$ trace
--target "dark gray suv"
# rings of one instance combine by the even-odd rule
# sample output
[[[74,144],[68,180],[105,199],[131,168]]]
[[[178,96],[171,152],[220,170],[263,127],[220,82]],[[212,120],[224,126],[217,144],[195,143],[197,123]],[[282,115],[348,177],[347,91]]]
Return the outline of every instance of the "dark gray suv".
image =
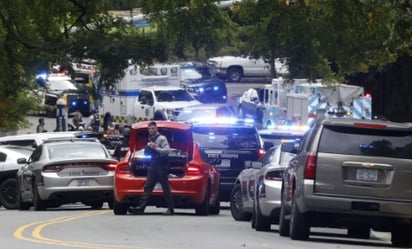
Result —
[[[308,239],[310,232],[310,227],[336,227],[348,229],[348,236],[360,238],[369,238],[371,229],[378,231],[391,232],[391,238],[393,246],[412,246],[412,123],[398,123],[376,120],[336,119],[322,119],[316,121],[305,136],[299,149],[297,156],[292,159],[283,176],[281,211],[279,231],[281,236],[289,236],[293,239],[300,240]]]

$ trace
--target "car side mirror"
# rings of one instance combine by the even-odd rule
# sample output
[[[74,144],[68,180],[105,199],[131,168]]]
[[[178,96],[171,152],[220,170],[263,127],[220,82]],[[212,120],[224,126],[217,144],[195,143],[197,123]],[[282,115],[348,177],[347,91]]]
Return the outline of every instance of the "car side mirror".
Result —
[[[17,164],[26,164],[27,163],[27,159],[25,158],[18,158],[17,160]]]

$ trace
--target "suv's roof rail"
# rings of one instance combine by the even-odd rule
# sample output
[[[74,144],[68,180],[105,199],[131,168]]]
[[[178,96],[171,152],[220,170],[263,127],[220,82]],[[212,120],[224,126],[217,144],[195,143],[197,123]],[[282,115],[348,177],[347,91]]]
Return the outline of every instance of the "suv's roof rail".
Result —
[[[68,137],[63,137],[61,138],[50,138],[44,141],[43,143],[61,142],[68,141],[73,141],[71,142],[78,141],[94,142],[98,142],[100,141],[96,138],[86,138]]]

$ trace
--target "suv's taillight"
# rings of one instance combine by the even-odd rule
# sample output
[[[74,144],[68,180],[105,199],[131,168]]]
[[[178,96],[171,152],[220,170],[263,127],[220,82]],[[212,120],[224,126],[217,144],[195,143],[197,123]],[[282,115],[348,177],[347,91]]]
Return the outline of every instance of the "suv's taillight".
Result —
[[[305,166],[305,170],[304,175],[305,179],[313,179],[315,178],[315,174],[316,162],[317,158],[315,153],[309,153],[307,157],[306,163]]]
[[[265,150],[263,149],[259,149],[258,148],[257,153],[258,158],[262,157],[265,153]]]

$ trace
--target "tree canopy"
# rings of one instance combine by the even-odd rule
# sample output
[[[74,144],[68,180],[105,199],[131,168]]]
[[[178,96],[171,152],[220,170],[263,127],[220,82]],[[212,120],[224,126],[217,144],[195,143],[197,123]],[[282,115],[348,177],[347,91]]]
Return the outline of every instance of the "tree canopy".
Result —
[[[11,130],[24,126],[27,112],[38,109],[36,99],[31,98],[36,73],[58,63],[69,68],[71,62],[86,58],[96,60],[100,74],[100,84],[111,87],[121,76],[121,71],[131,62],[139,64],[150,64],[157,61],[188,60],[202,60],[215,55],[238,54],[262,57],[273,64],[275,58],[284,58],[288,63],[292,77],[335,79],[343,81],[352,79],[369,81],[390,71],[396,63],[408,61],[411,56],[412,19],[410,1],[406,0],[381,1],[371,0],[297,0],[293,1],[279,0],[244,0],[230,8],[218,8],[214,0],[166,0],[152,1],[108,0],[98,1],[76,0],[5,0],[0,2],[0,74],[0,130]],[[108,10],[137,8],[146,14],[151,24],[150,29],[139,29],[121,19],[110,15]],[[397,108],[407,105],[412,106],[408,97],[398,99]],[[411,85],[404,74],[399,80]],[[401,93],[393,90],[392,97]]]

